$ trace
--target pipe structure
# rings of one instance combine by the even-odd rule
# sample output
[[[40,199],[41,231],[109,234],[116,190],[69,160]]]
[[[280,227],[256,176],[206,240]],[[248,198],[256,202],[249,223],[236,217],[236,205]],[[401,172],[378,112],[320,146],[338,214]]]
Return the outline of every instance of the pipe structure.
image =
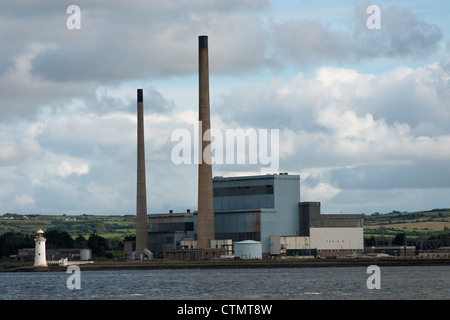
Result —
[[[148,247],[147,207],[146,194],[146,177],[145,170],[144,125],[143,98],[143,89],[138,89],[137,92],[137,187],[136,210],[136,254],[145,254],[145,251]]]
[[[199,145],[202,145],[199,149],[198,182],[198,209],[197,232],[197,247],[203,249],[210,248],[210,240],[214,240],[215,236],[214,217],[213,190],[212,177],[211,148],[207,146],[211,145],[210,124],[210,110],[209,87],[208,43],[208,36],[199,36],[199,120],[200,124],[199,129]]]

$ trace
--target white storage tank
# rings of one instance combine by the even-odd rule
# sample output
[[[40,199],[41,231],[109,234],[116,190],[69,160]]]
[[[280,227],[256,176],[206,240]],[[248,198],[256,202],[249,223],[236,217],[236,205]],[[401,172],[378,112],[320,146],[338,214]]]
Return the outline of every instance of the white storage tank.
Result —
[[[241,259],[262,259],[262,246],[261,242],[250,240],[244,240],[246,241],[235,242],[234,245],[234,256]]]
[[[86,261],[91,259],[92,257],[92,250],[90,249],[80,249],[80,260],[82,261]]]

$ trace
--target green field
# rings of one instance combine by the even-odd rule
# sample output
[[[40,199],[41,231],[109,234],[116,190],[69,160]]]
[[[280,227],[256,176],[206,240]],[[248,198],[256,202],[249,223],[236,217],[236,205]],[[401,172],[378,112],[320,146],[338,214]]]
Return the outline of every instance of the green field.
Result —
[[[132,215],[120,216],[107,216],[81,215],[77,216],[69,215],[29,215],[27,216],[15,214],[5,214],[0,217],[0,235],[9,232],[28,234],[34,235],[39,228],[46,232],[53,230],[62,231],[66,231],[71,234],[74,238],[80,235],[87,237],[92,233],[98,234],[98,235],[108,239],[115,238],[122,238],[126,236],[135,234],[136,221],[136,217]]]
[[[450,235],[450,209],[434,209],[429,211],[407,212],[400,212],[394,211],[390,213],[384,214],[375,213],[375,214],[365,216],[364,223],[364,232],[365,236],[383,236],[388,238],[404,232],[408,238],[425,238],[442,235]]]
[[[68,215],[30,215],[26,216],[7,213],[0,217],[0,235],[9,232],[28,234],[34,235],[39,228],[46,232],[53,230],[62,231],[66,231],[71,234],[74,238],[80,235],[88,237],[92,232],[107,239],[123,239],[123,237],[130,235],[135,235],[136,216],[132,215],[117,216],[117,215],[104,216],[83,214],[78,216]],[[385,214],[375,213],[364,217],[364,234],[366,238],[371,236],[392,238],[401,233],[406,233],[407,237],[416,237],[423,238],[450,233],[450,209],[434,209],[429,211],[409,212],[399,212],[395,211]]]

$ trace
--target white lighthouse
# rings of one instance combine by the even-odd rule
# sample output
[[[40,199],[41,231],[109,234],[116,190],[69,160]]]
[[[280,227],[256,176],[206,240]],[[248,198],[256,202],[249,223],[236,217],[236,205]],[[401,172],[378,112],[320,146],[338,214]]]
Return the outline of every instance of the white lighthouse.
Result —
[[[35,261],[34,266],[33,268],[37,270],[47,270],[48,268],[46,258],[46,251],[45,244],[46,240],[43,236],[44,232],[40,229],[37,231],[37,235],[35,238]]]

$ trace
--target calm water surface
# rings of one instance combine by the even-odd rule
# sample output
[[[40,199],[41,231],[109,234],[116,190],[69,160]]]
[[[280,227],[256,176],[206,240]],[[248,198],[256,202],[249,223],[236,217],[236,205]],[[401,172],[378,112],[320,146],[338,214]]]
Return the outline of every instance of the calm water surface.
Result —
[[[71,274],[63,272],[10,272],[0,273],[0,300],[52,299],[73,300],[118,299],[123,300],[158,299],[162,300],[175,299],[187,300],[208,299],[222,300],[269,299],[275,300],[336,299],[382,299],[387,300],[406,299],[431,300],[450,299],[450,266],[414,266],[409,267],[381,267],[381,289],[367,289],[367,280],[370,275],[365,267],[319,268],[215,269],[176,270],[81,271],[81,288],[70,290],[67,286],[67,281]]]

